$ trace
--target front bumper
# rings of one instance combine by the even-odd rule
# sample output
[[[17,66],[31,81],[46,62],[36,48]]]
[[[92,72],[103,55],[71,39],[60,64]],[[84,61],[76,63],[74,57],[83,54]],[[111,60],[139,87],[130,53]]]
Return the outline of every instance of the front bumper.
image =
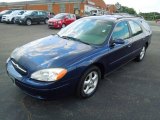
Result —
[[[69,94],[73,93],[74,89],[75,89],[75,85],[71,82],[67,83],[69,82],[45,82],[37,81],[25,76],[23,76],[19,73],[16,70],[12,64],[10,60],[8,60],[6,66],[7,71],[8,75],[12,80],[15,85],[16,85],[27,94],[33,97],[40,99],[44,99],[57,98],[69,95]],[[72,79],[71,81],[73,81]]]
[[[18,24],[26,24],[26,20],[24,19],[15,19],[15,23]]]
[[[49,29],[50,28],[62,28],[62,25],[58,23],[50,22],[48,24]]]
[[[10,19],[6,17],[4,18],[2,17],[1,21],[7,23],[11,23],[12,22],[11,19]]]

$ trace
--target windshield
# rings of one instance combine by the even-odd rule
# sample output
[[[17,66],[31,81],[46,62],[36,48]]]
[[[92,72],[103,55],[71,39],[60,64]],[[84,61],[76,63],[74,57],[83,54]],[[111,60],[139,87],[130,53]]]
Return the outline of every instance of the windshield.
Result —
[[[33,11],[27,11],[22,15],[31,15]]]
[[[65,16],[65,14],[58,14],[56,15],[52,18],[59,19],[63,19]]]
[[[17,10],[19,11],[14,11],[10,14],[12,15],[16,15],[22,11]]]
[[[90,19],[89,19],[83,18],[85,19],[81,19],[74,22],[65,28],[61,30],[61,31],[57,34],[61,37],[65,36],[65,39],[67,35],[68,38],[73,38],[78,40],[84,43],[96,45],[100,45],[104,43],[106,39],[109,35],[109,33],[110,33],[113,26],[113,22],[108,21],[104,20]]]

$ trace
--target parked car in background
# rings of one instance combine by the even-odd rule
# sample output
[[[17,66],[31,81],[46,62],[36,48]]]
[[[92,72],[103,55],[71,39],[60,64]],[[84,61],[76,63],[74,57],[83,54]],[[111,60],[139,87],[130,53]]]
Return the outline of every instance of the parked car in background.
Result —
[[[51,28],[63,28],[70,24],[76,20],[76,15],[75,14],[65,13],[61,13],[54,16],[54,17],[48,20],[48,27]]]
[[[38,23],[43,22],[46,24],[47,24],[49,17],[48,19],[48,15],[46,11],[36,10],[29,10],[27,11],[22,15],[16,18],[16,23],[19,24],[24,24],[28,25],[28,26],[33,24],[34,23],[40,24]]]
[[[14,23],[15,19],[16,16],[24,13],[26,11],[22,10],[15,10],[9,14],[8,14],[2,16],[2,21],[6,23]]]
[[[2,22],[2,16],[8,14],[9,14],[14,10],[3,10],[5,11],[1,11],[0,14],[0,22]]]
[[[17,15],[15,15],[14,20],[14,24],[16,24],[16,20],[24,14],[27,10],[23,10],[25,11],[21,12]]]
[[[81,98],[87,98],[92,96],[96,91],[100,80],[107,74],[126,63],[132,60],[141,61],[144,59],[146,51],[150,44],[151,40],[152,32],[149,27],[144,27],[145,24],[148,26],[147,23],[144,24],[141,23],[142,18],[134,18],[115,15],[106,15],[100,16],[85,17],[78,20],[69,25],[63,29],[60,30],[57,34],[46,37],[32,42],[25,45],[21,47],[16,48],[8,59],[6,63],[7,71],[8,74],[16,85],[28,94],[32,96],[40,99],[54,97],[63,95],[67,95],[69,93],[75,93]]]

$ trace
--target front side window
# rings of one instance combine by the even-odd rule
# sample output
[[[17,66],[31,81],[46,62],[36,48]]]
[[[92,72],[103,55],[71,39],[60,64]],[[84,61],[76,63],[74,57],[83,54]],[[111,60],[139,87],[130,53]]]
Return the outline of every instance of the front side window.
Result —
[[[133,21],[129,21],[129,24],[131,28],[132,33],[133,37],[134,35],[138,35],[138,34],[142,33],[142,29],[140,25],[137,23]]]
[[[21,11],[18,15],[21,15],[25,13],[25,11]]]
[[[114,40],[119,39],[123,39],[124,40],[130,37],[130,36],[129,30],[127,22],[121,22],[119,23],[118,23],[114,29],[112,36],[113,41]]]
[[[113,26],[114,23],[110,21],[101,20],[93,19],[83,18],[85,19],[81,19],[74,22],[65,28],[63,29],[58,33],[60,37],[66,36],[70,38],[74,38],[82,42],[89,44],[95,45],[99,45],[103,44],[106,40],[106,39],[109,35],[111,30],[112,30]]]

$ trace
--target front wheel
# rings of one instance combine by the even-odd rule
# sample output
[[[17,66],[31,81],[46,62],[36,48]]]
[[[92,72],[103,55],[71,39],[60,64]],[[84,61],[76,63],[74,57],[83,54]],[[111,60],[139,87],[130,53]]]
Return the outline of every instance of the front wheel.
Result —
[[[94,66],[90,68],[82,75],[82,76],[77,88],[77,96],[81,98],[86,98],[90,97],[96,92],[99,81],[101,78],[101,73],[99,68],[95,66]]]
[[[142,61],[145,55],[146,51],[146,47],[144,46],[143,46],[140,53],[139,54],[136,58],[135,60],[138,62]]]
[[[26,20],[26,25],[30,26],[31,24],[32,26],[32,21],[29,19]]]

